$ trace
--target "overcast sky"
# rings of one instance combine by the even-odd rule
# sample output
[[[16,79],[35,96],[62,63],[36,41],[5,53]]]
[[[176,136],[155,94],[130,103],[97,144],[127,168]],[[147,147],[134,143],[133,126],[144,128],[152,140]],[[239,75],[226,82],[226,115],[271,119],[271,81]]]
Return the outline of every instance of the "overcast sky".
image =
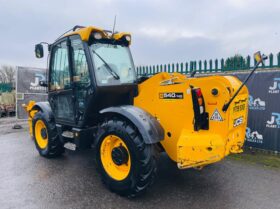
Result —
[[[132,51],[136,65],[149,64],[157,64],[175,62],[183,62],[193,60],[227,57],[238,53],[245,56],[259,50],[268,53],[276,53],[280,51],[280,0],[201,0],[140,0],[55,0],[0,0],[0,64],[6,64],[36,67],[46,67],[46,59],[36,59],[34,55],[34,44],[43,41],[52,42],[62,33],[75,25],[92,25],[107,29],[112,29],[114,16],[117,15],[116,31],[132,32]]]

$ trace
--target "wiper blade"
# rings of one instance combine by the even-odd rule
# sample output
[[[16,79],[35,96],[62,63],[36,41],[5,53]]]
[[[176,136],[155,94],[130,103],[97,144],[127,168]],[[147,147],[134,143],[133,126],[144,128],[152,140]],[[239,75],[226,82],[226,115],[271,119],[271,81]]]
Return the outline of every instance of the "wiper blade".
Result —
[[[96,54],[101,61],[105,64],[106,68],[115,79],[119,80],[121,78],[119,76],[109,65],[98,53],[93,50],[92,50],[94,54]]]

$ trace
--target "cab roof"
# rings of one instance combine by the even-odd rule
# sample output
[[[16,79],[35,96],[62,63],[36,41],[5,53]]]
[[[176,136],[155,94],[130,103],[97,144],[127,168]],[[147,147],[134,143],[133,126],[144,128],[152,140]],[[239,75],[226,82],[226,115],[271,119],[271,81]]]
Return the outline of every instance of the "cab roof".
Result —
[[[106,39],[106,38],[110,39],[112,38],[116,40],[119,40],[126,36],[129,36],[131,39],[131,34],[126,32],[115,32],[112,37],[112,32],[107,30],[102,29],[94,26],[82,27],[84,26],[75,26],[73,29],[73,31],[66,34],[63,36],[65,37],[73,35],[78,35],[80,36],[82,41],[89,41],[90,36],[95,32],[99,33],[103,36],[101,37]],[[130,43],[132,41],[129,41],[129,45]]]

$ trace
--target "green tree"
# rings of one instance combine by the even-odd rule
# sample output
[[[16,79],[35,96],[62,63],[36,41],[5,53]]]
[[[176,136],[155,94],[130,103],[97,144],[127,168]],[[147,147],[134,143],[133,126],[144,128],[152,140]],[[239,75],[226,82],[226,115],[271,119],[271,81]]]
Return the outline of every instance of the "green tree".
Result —
[[[246,66],[246,61],[243,57],[242,55],[237,54],[233,56],[226,59],[225,64],[225,69],[228,70],[235,70],[244,69],[247,65]]]

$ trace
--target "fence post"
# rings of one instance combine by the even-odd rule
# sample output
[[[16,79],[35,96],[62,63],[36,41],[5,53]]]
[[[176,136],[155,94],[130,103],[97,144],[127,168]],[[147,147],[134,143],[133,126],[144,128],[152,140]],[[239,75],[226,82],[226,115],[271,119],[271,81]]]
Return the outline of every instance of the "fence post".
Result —
[[[204,64],[204,71],[202,72],[206,72],[207,70],[207,61],[205,59]]]
[[[212,71],[212,59],[210,59],[209,64],[209,69],[211,73]]]
[[[139,73],[138,71],[139,74],[137,75],[142,75],[142,66],[139,66]]]
[[[251,59],[249,55],[247,57],[247,63],[246,63],[247,65],[247,69],[250,69],[250,65],[252,65],[250,63]]]
[[[224,70],[224,59],[222,57],[221,62],[221,72],[225,71]]]
[[[192,73],[193,69],[193,63],[194,62],[190,61],[190,73]]]
[[[218,72],[218,59],[215,59],[215,71]]]
[[[279,68],[280,66],[280,52],[278,52],[277,57],[277,61],[278,63],[277,62]]]
[[[229,59],[227,59],[225,60],[224,71],[228,71],[229,70],[229,66],[230,62]]]
[[[202,61],[200,59],[198,63],[198,69],[200,73],[202,70]]]
[[[273,55],[274,54],[270,53],[269,58],[269,67],[272,68],[273,66]]]
[[[266,60],[262,60],[264,61],[261,63],[262,68],[266,68],[266,62],[265,64]]]
[[[175,66],[173,62],[172,65],[172,74],[175,70]]]

